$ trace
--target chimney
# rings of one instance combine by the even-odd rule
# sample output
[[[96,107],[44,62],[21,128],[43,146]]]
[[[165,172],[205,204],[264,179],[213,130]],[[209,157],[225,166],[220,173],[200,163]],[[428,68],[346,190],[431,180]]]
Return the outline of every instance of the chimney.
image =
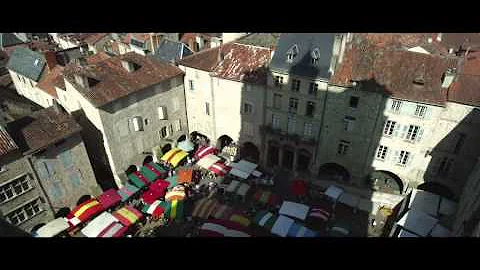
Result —
[[[88,89],[90,88],[89,85],[87,76],[84,76],[86,75],[76,73],[74,76],[76,83],[80,85],[82,87]]]
[[[436,38],[437,42],[441,42],[442,40],[442,33],[438,33]]]
[[[451,68],[447,69],[445,73],[443,74],[442,79],[442,88],[449,88],[454,79],[456,74],[456,70],[454,69],[449,69]]]
[[[134,64],[128,61],[122,59],[121,62],[122,65],[124,69],[128,71],[130,73],[135,71]]]
[[[56,58],[56,53],[52,51],[48,51],[44,52],[44,57],[45,57],[48,70],[50,71],[58,64]]]

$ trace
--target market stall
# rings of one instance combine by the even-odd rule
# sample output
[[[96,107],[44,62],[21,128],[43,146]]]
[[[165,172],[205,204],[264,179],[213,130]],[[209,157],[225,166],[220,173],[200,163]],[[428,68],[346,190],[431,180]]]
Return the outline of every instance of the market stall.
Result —
[[[86,236],[87,237],[98,237],[100,233],[106,229],[111,225],[118,222],[118,219],[111,214],[107,212],[103,212],[103,213],[99,215],[96,217],[91,221],[81,230],[82,234]]]
[[[145,163],[140,169],[141,174],[145,176],[149,182],[153,182],[157,179],[166,177],[167,173],[167,171],[157,164],[156,164],[152,162],[150,163]]]
[[[223,163],[219,161],[211,165],[208,169],[210,171],[219,176],[224,176],[229,173],[232,168],[233,167],[228,166]]]
[[[295,222],[294,220],[288,217],[281,215],[280,215],[275,222],[271,230],[271,233],[281,237],[285,237],[287,236],[290,229]]]
[[[113,237],[115,238],[124,236],[128,230],[128,228],[124,226],[120,223],[118,222],[116,222],[111,224],[107,227],[101,232],[99,233],[98,237],[107,238]]]
[[[304,196],[306,195],[308,190],[307,187],[307,183],[303,180],[298,180],[298,179],[293,181],[291,186],[290,188],[292,195],[297,196]]]
[[[68,222],[66,218],[62,217],[60,217],[49,222],[37,230],[35,237],[53,237],[58,235],[65,231],[70,227]]]
[[[318,236],[317,232],[314,231],[296,222],[294,223],[293,223],[289,230],[287,234],[288,237],[314,237]]]
[[[150,189],[155,190],[164,194],[165,194],[166,191],[170,184],[170,183],[162,179],[158,179],[149,186]]]
[[[151,204],[156,200],[165,196],[165,191],[161,191],[157,189],[155,189],[149,188],[148,190],[144,192],[141,196],[141,198],[145,204]]]
[[[247,227],[249,226],[251,222],[248,218],[244,216],[240,213],[236,212],[238,213],[233,213],[228,220],[235,222],[243,226]]]
[[[247,193],[250,189],[250,185],[249,185],[245,183],[241,183],[237,190],[236,189],[236,193],[245,203]]]
[[[202,225],[200,228],[200,236],[210,236],[231,237],[251,237],[251,232],[241,225],[231,221],[227,220],[220,220],[216,219],[214,220],[210,220]]]
[[[185,215],[184,214],[184,202],[180,200],[175,200],[171,201],[171,207],[169,213],[169,218],[171,221],[176,220],[183,220]]]
[[[203,147],[198,147],[200,148],[196,151],[195,156],[196,159],[199,160],[206,156],[210,154],[212,154],[214,155],[218,153],[218,150],[212,146],[201,146]]]
[[[270,212],[266,211],[261,211],[257,213],[254,218],[254,223],[260,226],[261,227],[263,227],[270,231],[273,227],[278,218],[278,216]]]
[[[398,238],[416,238],[421,237],[413,233],[407,231],[403,229],[401,229],[398,235]]]
[[[191,139],[187,139],[183,141],[182,141],[177,144],[177,148],[178,148],[186,152],[190,152],[194,150],[195,146],[192,141],[189,140]]]
[[[332,185],[328,187],[324,194],[328,197],[335,202],[337,201],[344,191],[340,188]]]
[[[206,219],[213,213],[216,208],[218,204],[218,200],[214,199],[203,198],[201,199],[195,203],[194,209],[192,213],[192,216],[197,218]]]
[[[174,167],[177,167],[180,162],[185,159],[188,155],[188,153],[182,150],[177,148],[173,148],[164,155],[162,156],[161,160],[170,164]]]
[[[309,206],[307,205],[289,201],[284,201],[281,206],[280,211],[279,209],[279,214],[293,217],[297,218],[301,220],[305,220],[309,211]]]
[[[90,198],[76,207],[67,215],[67,219],[71,229],[78,225],[87,221],[104,211],[104,209],[98,200],[94,198]]]
[[[219,157],[213,154],[208,154],[200,159],[196,164],[198,166],[206,170],[207,170],[214,164],[221,160]]]
[[[404,215],[396,224],[403,228],[420,236],[425,237],[427,236],[437,223],[438,221],[437,219],[422,211],[414,209],[409,209]]]
[[[123,187],[118,190],[117,191],[118,195],[120,195],[122,203],[123,202],[124,202],[130,199],[130,198],[138,193],[140,189],[135,186],[128,183],[126,183]]]
[[[360,197],[356,195],[349,193],[348,193],[345,192],[341,194],[338,201],[343,204],[355,209],[356,208],[359,206],[360,202]]]
[[[193,168],[180,168],[177,173],[177,183],[180,184],[184,184],[182,183],[188,184],[192,182],[193,178]]]
[[[263,205],[276,206],[279,202],[279,197],[275,194],[270,191],[261,189],[259,189],[254,193],[253,198],[256,202],[258,202]]]
[[[118,195],[117,190],[112,188],[104,192],[100,195],[97,198],[100,203],[104,209],[108,209],[117,205],[121,202],[122,199],[120,195]]]
[[[168,216],[169,210],[170,212],[171,205],[169,202],[157,200],[152,203],[153,204],[147,205],[145,205],[142,210],[143,213],[151,215],[156,218],[159,218],[163,216]]]
[[[177,175],[173,175],[169,177],[164,180],[169,183],[168,189],[170,189],[176,186],[177,186],[178,182],[177,181],[178,177]]]
[[[171,201],[178,200],[182,201],[186,198],[186,194],[185,189],[183,186],[178,186],[176,187],[175,187],[170,191],[166,193],[165,198],[166,201]]]
[[[212,215],[214,218],[219,219],[228,219],[233,213],[233,208],[230,206],[223,204],[218,204],[215,210]]]
[[[230,193],[234,193],[239,187],[241,183],[240,182],[236,180],[232,180],[228,186],[227,185],[226,192]]]
[[[141,189],[142,188],[146,186],[150,183],[148,179],[141,173],[138,171],[136,171],[132,173],[127,175],[128,179],[137,187]]]
[[[124,226],[128,227],[134,224],[138,221],[143,217],[142,213],[136,209],[130,206],[127,205],[114,212],[113,214]]]

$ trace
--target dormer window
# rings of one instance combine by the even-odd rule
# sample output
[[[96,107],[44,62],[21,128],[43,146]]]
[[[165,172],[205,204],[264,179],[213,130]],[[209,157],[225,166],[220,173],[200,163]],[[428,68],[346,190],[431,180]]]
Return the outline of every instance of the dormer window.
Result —
[[[419,86],[423,86],[425,83],[424,77],[423,76],[419,76],[417,77],[413,80],[413,82],[414,84]]]
[[[318,61],[320,57],[320,53],[318,48],[316,48],[312,50],[311,55],[312,59],[311,60],[312,65],[317,65]]]
[[[293,47],[289,49],[287,53],[287,61],[288,63],[292,63],[294,58],[298,55],[299,50],[297,45],[296,44],[292,46]]]

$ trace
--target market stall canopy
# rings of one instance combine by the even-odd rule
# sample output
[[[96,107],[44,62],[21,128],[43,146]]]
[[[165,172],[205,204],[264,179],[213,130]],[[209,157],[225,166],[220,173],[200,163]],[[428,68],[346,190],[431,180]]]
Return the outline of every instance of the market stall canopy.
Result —
[[[169,187],[170,183],[164,180],[160,179],[158,179],[149,186],[150,189],[155,190],[164,194],[165,194],[168,187]]]
[[[273,227],[278,218],[278,216],[270,212],[263,210],[261,211],[259,211],[255,216],[254,220],[255,224],[258,224],[259,226],[267,228],[269,230],[271,230]]]
[[[247,227],[249,226],[251,222],[248,218],[244,216],[239,213],[233,213],[228,220],[235,222],[243,226]]]
[[[195,146],[189,139],[186,139],[186,140],[179,142],[177,146],[180,149],[186,152],[189,152],[194,150]]]
[[[182,201],[186,198],[186,194],[185,191],[176,190],[172,190],[172,191],[167,192],[165,196],[165,200],[167,201],[171,201],[178,200]]]
[[[120,203],[122,198],[121,197],[117,192],[116,189],[111,188],[100,195],[99,195],[97,199],[101,204],[103,208],[108,209],[111,207],[115,206]]]
[[[453,215],[455,212],[457,207],[457,203],[453,201],[443,197],[441,197],[440,205],[439,210],[439,214],[449,216],[449,215]]]
[[[147,163],[143,165],[140,169],[141,174],[145,176],[149,182],[152,182],[159,178],[162,178],[166,176],[167,172],[160,166],[159,165],[152,162],[153,163]]]
[[[107,212],[104,212],[98,216],[94,219],[88,223],[88,225],[84,227],[81,231],[85,236],[90,237],[98,237],[100,233],[106,229],[106,228],[115,223],[119,220],[111,214]]]
[[[179,200],[174,200],[171,202],[171,206],[169,214],[169,218],[172,220],[183,220],[185,214],[184,213],[184,202]]]
[[[215,210],[212,215],[214,218],[219,219],[226,219],[231,216],[233,212],[233,208],[227,205],[223,204],[218,204]]]
[[[236,191],[236,194],[242,197],[245,197],[247,193],[250,189],[250,185],[249,185],[245,183],[241,183],[239,187]]]
[[[116,223],[113,223],[103,230],[98,236],[99,237],[106,238],[115,237],[121,237],[125,235],[125,234],[128,230],[128,228],[124,226],[120,223],[118,222],[114,222]]]
[[[113,214],[124,226],[128,227],[134,224],[143,217],[142,213],[136,209],[128,205],[127,205],[122,208],[114,212]]]
[[[192,213],[192,216],[204,219],[207,219],[215,210],[218,204],[218,201],[214,199],[203,198],[201,199],[195,203],[194,209]]]
[[[399,233],[398,238],[416,238],[421,237],[413,233],[407,231],[403,229],[401,229]]]
[[[324,194],[329,197],[333,199],[335,201],[337,201],[342,193],[344,192],[343,189],[340,188],[332,185],[328,187]]]
[[[255,170],[253,170],[251,174],[255,177],[260,177],[264,174],[262,172]]]
[[[165,196],[165,191],[161,191],[157,189],[152,189],[150,188],[142,194],[141,197],[146,204],[151,204],[156,200],[164,196]]]
[[[349,206],[353,208],[356,208],[360,202],[360,197],[356,195],[349,193],[344,192],[344,193],[341,194],[339,198],[339,202]]]
[[[168,188],[172,188],[176,186],[177,186],[178,182],[177,184],[177,175],[173,175],[165,179],[169,184]]]
[[[413,209],[422,211],[434,217],[438,216],[438,211],[440,204],[440,196],[426,191],[414,189],[410,197],[409,205],[409,209]]]
[[[279,209],[279,214],[294,217],[303,220],[305,220],[307,216],[309,210],[309,206],[307,205],[289,201],[284,201],[281,206],[280,211]]]
[[[435,218],[420,210],[411,209],[406,212],[402,218],[396,224],[410,231],[419,235],[419,236],[426,237],[436,224],[439,221]]]
[[[227,185],[226,191],[230,193],[231,193],[235,192],[240,185],[240,182],[236,180],[232,180],[228,186]]]
[[[103,211],[104,211],[104,209],[98,200],[94,198],[91,198],[82,203],[73,209],[67,216],[68,221],[70,225],[70,227],[74,227],[81,223],[85,222],[89,220]]]
[[[294,196],[305,196],[307,193],[307,184],[305,181],[301,180],[295,180],[294,182],[293,180],[291,187],[291,191]]]
[[[296,222],[294,222],[290,228],[287,234],[288,237],[316,237],[317,235],[318,234],[314,231]]]
[[[247,231],[240,225],[230,221],[226,220],[209,220],[209,222],[203,224],[200,228],[203,231],[210,231],[221,235],[225,237],[251,237],[251,236],[248,231]]]
[[[121,197],[122,202],[124,202],[126,201],[137,193],[140,189],[128,183],[126,183],[123,187],[118,190],[117,192]]]
[[[278,196],[270,191],[259,189],[258,189],[253,196],[254,200],[259,202],[265,205],[276,206],[279,201],[279,200]]]
[[[308,216],[310,218],[318,218],[326,222],[328,221],[332,212],[332,209],[328,209],[316,207],[312,207],[312,208]]]
[[[191,183],[193,179],[193,169],[191,168],[182,168],[178,170],[177,175],[177,181],[179,184],[186,183]]]
[[[252,173],[258,166],[257,164],[250,162],[247,161],[243,159],[236,163],[232,163],[232,167],[247,173],[248,175],[252,174]]]
[[[445,227],[437,223],[433,228],[430,234],[431,237],[451,237],[451,231]]]
[[[215,154],[218,152],[216,148],[211,146],[203,146],[199,148],[196,153],[195,156],[196,159],[199,160],[206,156],[210,154]]]
[[[233,167],[228,166],[221,162],[217,162],[213,164],[209,167],[209,170],[217,175],[222,176],[227,175],[225,174],[229,173],[232,168]]]
[[[229,173],[234,176],[239,177],[241,179],[248,179],[248,178],[250,174],[241,170],[236,168],[232,168]]]
[[[61,233],[66,230],[70,227],[66,218],[62,217],[60,217],[49,222],[37,230],[36,235],[36,237],[53,237]]]
[[[295,222],[294,220],[285,216],[281,215],[280,215],[273,226],[271,230],[271,233],[282,237],[286,237],[288,235],[288,231],[289,231],[291,227]]]
[[[173,148],[164,155],[162,156],[161,160],[162,160],[173,165],[175,167],[185,158],[188,156],[188,153],[182,150],[177,148]]]
[[[219,157],[213,154],[208,154],[202,158],[196,163],[198,166],[207,170],[215,163],[219,161],[220,159]]]
[[[142,188],[149,184],[149,180],[141,173],[138,171],[132,173],[127,175],[127,176],[132,183],[133,184],[137,187],[141,189]]]
[[[157,200],[150,205],[145,205],[143,209],[143,211],[144,213],[152,215],[154,217],[160,217],[166,213],[167,213],[167,215],[170,210],[171,204],[168,202]]]

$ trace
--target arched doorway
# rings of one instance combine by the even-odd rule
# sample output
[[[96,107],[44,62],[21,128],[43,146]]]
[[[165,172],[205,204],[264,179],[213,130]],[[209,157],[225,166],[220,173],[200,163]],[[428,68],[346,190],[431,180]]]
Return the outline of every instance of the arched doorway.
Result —
[[[128,175],[134,172],[138,171],[138,169],[136,165],[130,165],[125,172],[126,175]]]
[[[226,146],[230,145],[233,141],[233,139],[227,135],[223,135],[219,137],[217,141],[217,147],[220,151]]]
[[[77,206],[83,203],[83,202],[87,201],[93,197],[90,195],[84,195],[82,196],[78,199],[78,200],[76,204]]]
[[[187,139],[186,135],[182,135],[177,139],[177,143],[182,142],[180,141],[185,141]]]
[[[259,151],[257,147],[253,143],[249,142],[245,142],[240,150],[240,154],[241,158],[242,158],[255,163],[258,163],[259,159]]]
[[[267,157],[267,166],[271,167],[276,166],[279,164],[279,155],[280,147],[279,143],[273,140],[272,140],[268,142]]]
[[[311,154],[308,150],[304,149],[300,149],[297,153],[297,159],[296,170],[300,172],[308,172],[310,163],[311,161]]]
[[[172,147],[170,143],[169,143],[165,145],[164,145],[161,150],[162,150],[162,154],[165,154],[172,149]]]
[[[321,180],[338,180],[348,182],[350,179],[350,174],[346,168],[336,163],[327,163],[321,166],[320,165],[318,176]]]
[[[71,212],[70,208],[66,207],[62,207],[64,208],[60,208],[55,214],[55,218],[66,217],[67,217],[67,215]]]
[[[206,136],[205,135],[200,133],[196,131],[194,131],[190,133],[190,138],[193,143],[197,145],[207,145],[210,143],[210,139]]]
[[[448,187],[443,184],[436,182],[427,182],[420,184],[417,188],[417,189],[427,191],[431,193],[433,193],[451,200],[455,200],[455,193]]]
[[[390,171],[378,170],[371,173],[369,178],[371,184],[374,189],[382,192],[394,194],[402,194],[404,186],[403,182],[400,177]]]
[[[145,164],[153,162],[153,157],[150,155],[149,155],[145,157],[142,164]]]
[[[292,147],[288,146],[284,146],[282,152],[283,150],[282,163],[282,167],[286,169],[291,170],[293,169],[294,154],[294,150]]]

